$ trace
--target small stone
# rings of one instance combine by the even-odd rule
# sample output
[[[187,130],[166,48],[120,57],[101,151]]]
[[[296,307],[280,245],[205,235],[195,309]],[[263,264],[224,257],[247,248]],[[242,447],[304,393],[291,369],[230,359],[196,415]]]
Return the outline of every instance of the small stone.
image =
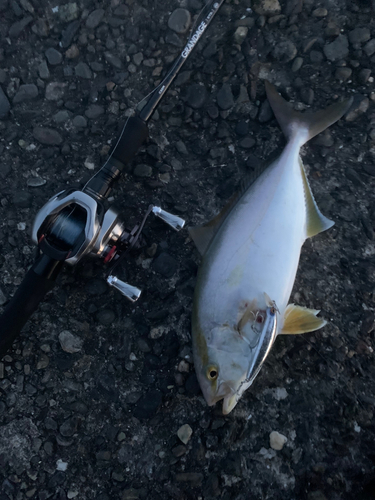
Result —
[[[67,470],[68,464],[69,463],[62,461],[64,460],[58,459],[56,463],[56,470],[65,472]]]
[[[247,36],[248,32],[248,28],[243,26],[241,26],[237,28],[234,34],[234,40],[236,44],[240,45],[243,43]]]
[[[46,50],[45,54],[49,64],[52,65],[57,65],[61,63],[63,57],[62,54],[55,49],[51,47]]]
[[[190,365],[185,360],[181,360],[178,366],[178,371],[182,373],[188,373],[190,370]]]
[[[78,128],[86,128],[87,126],[87,122],[86,118],[80,115],[77,115],[72,121],[73,125]]]
[[[61,347],[65,352],[72,353],[76,353],[81,351],[83,344],[83,340],[69,332],[64,330],[59,335],[59,340]]]
[[[0,306],[4,305],[7,301],[7,299],[5,295],[1,289],[0,290]]]
[[[77,3],[73,2],[72,3],[68,3],[64,5],[60,5],[58,10],[58,14],[61,21],[65,22],[69,22],[74,20],[78,18],[79,14],[79,9],[77,5]]]
[[[364,84],[366,84],[368,81],[371,74],[371,69],[368,69],[364,68],[359,72],[358,77],[358,79],[359,83]]]
[[[65,53],[65,57],[69,59],[74,59],[78,57],[80,53],[78,46],[76,44],[72,44]]]
[[[340,34],[340,27],[338,26],[333,22],[329,22],[326,27],[325,32],[326,36],[330,37],[337,36]]]
[[[63,97],[65,90],[67,84],[58,82],[51,82],[47,84],[46,89],[45,96],[47,100],[53,101],[57,101],[61,99]]]
[[[248,149],[252,148],[255,144],[256,142],[254,138],[252,137],[246,137],[240,141],[240,147],[245,148],[243,149]]]
[[[172,454],[177,458],[178,458],[186,454],[187,450],[187,448],[183,445],[178,445],[172,449]]]
[[[234,99],[230,84],[226,83],[224,83],[217,95],[217,103],[219,107],[223,110],[227,110],[231,108],[234,104]]]
[[[292,67],[292,72],[298,72],[301,67],[303,63],[303,58],[301,57],[296,57],[293,62]]]
[[[41,79],[47,79],[50,77],[50,73],[46,61],[42,61],[39,65],[38,68],[38,72]]]
[[[72,417],[67,420],[61,425],[59,429],[60,433],[63,437],[71,437],[76,432],[78,424],[78,418],[76,417]]]
[[[91,79],[92,77],[92,73],[89,67],[86,63],[82,62],[81,62],[77,64],[74,69],[75,71],[75,75],[78,77],[86,79]]]
[[[322,7],[316,9],[312,12],[312,16],[318,18],[326,17],[328,13],[327,9]]]
[[[153,262],[152,266],[155,272],[156,272],[169,279],[173,277],[176,272],[178,268],[178,263],[172,256],[165,252],[162,252]]]
[[[325,45],[323,49],[324,53],[328,60],[333,62],[341,59],[345,59],[348,55],[349,51],[349,45],[347,37],[344,35],[339,35],[333,42]]]
[[[90,29],[93,29],[97,27],[101,22],[103,18],[105,13],[104,9],[97,9],[92,12],[91,12],[87,18],[86,23],[86,27]]]
[[[375,52],[375,38],[367,42],[363,49],[368,57],[371,57]]]
[[[43,354],[39,357],[37,364],[37,370],[45,369],[49,364],[49,359],[47,355]]]
[[[207,92],[205,86],[200,84],[192,84],[188,89],[187,94],[187,98],[186,103],[191,107],[194,109],[200,109],[204,104],[207,98]]]
[[[352,74],[352,69],[347,67],[343,67],[341,68],[337,68],[336,72],[335,73],[335,78],[340,81],[343,82],[344,82],[350,78]]]
[[[301,97],[302,101],[303,102],[308,105],[312,105],[314,100],[314,93],[313,89],[309,88],[302,88],[300,92]]]
[[[281,8],[280,4],[278,0],[254,0],[253,5],[253,9],[257,14],[267,16],[274,16],[272,15],[280,14],[281,10]]]
[[[122,62],[119,57],[110,52],[106,52],[105,51],[104,56],[107,62],[117,69],[121,69],[123,65],[122,66]]]
[[[265,123],[271,119],[273,115],[273,112],[268,100],[264,100],[266,101],[263,101],[260,107],[260,110],[258,118],[260,123]]]
[[[19,21],[14,23],[10,28],[8,34],[10,38],[18,38],[18,37],[25,28],[33,21],[33,17],[32,16],[28,16]]]
[[[80,21],[73,21],[73,22],[69,24],[67,28],[62,32],[61,43],[62,48],[68,48],[71,44],[74,38],[80,27]]]
[[[7,97],[3,91],[1,87],[0,88],[0,120],[5,119],[7,116],[10,110],[10,105],[9,101]]]
[[[357,97],[354,101],[352,106],[346,115],[345,118],[346,121],[351,122],[355,120],[361,115],[367,112],[370,103],[369,99],[363,96],[355,96]]]
[[[371,35],[370,30],[367,28],[359,28],[359,27],[349,32],[349,39],[350,41],[353,45],[358,44],[364,43],[371,39]]]
[[[16,94],[13,99],[14,104],[26,101],[33,99],[38,96],[38,89],[36,85],[34,84],[26,84],[20,86]]]
[[[150,177],[152,174],[152,167],[148,165],[144,164],[140,164],[136,166],[133,172],[135,176],[140,177]]]
[[[85,112],[86,117],[90,119],[95,119],[102,115],[105,111],[103,107],[99,105],[93,104],[89,106]]]
[[[282,449],[287,441],[287,437],[280,433],[276,431],[272,431],[269,436],[270,440],[270,447],[275,450],[278,451]]]
[[[180,440],[186,445],[189,441],[193,433],[192,429],[189,424],[184,424],[178,429],[177,434]]]
[[[168,21],[168,27],[177,33],[181,34],[186,33],[189,28],[191,20],[191,16],[189,11],[185,9],[181,8],[176,8],[172,13]]]
[[[33,130],[33,135],[36,140],[41,143],[47,145],[60,145],[63,141],[62,137],[59,132],[55,130],[50,128],[40,127],[35,127]]]
[[[272,56],[277,60],[284,63],[288,62],[294,59],[297,54],[297,49],[294,43],[289,40],[284,40],[286,41],[279,42],[274,48],[272,52]]]

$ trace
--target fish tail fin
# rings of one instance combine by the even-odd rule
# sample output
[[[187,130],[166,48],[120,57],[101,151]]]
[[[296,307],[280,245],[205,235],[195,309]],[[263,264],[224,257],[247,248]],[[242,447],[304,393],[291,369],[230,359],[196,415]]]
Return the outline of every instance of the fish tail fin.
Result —
[[[276,118],[280,125],[287,139],[291,140],[298,135],[302,145],[340,119],[348,110],[352,104],[353,98],[347,99],[344,101],[336,103],[323,110],[318,111],[314,113],[310,112],[301,113],[293,110],[288,102],[277,92],[276,87],[267,81],[265,81],[266,92],[268,100]]]

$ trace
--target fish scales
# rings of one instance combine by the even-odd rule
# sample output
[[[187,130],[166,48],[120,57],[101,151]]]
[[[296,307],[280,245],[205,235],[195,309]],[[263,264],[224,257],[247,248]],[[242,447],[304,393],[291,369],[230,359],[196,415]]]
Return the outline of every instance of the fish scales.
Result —
[[[272,85],[266,84],[267,92],[272,108],[289,141],[282,153],[242,194],[230,210],[225,210],[222,220],[217,218],[205,227],[191,229],[191,234],[199,249],[205,249],[197,280],[193,307],[192,330],[195,367],[200,384],[207,403],[211,405],[224,398],[223,413],[228,413],[234,408],[246,388],[250,386],[260,369],[277,335],[281,333],[304,333],[324,326],[325,321],[315,315],[319,312],[288,304],[297,271],[301,249],[306,238],[331,227],[333,223],[321,214],[311,193],[299,154],[301,146],[312,137],[340,118],[350,106],[350,101],[336,104],[313,115],[302,115],[291,110]]]

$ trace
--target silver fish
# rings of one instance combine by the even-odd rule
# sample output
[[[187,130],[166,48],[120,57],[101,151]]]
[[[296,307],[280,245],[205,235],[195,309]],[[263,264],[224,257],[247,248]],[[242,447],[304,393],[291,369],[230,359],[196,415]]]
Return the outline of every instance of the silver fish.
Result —
[[[299,153],[302,145],[342,117],[351,105],[351,100],[337,103],[322,111],[314,113],[299,113],[293,110],[270,83],[266,82],[266,89],[269,102],[288,142],[280,157],[275,161],[228,206],[214,219],[204,226],[191,228],[190,234],[203,256],[198,275],[193,304],[192,331],[195,369],[204,396],[209,406],[224,398],[223,413],[227,414],[234,408],[244,391],[253,383],[278,334],[294,334],[310,332],[323,327],[327,322],[316,315],[320,312],[288,303],[296,275],[302,245],[306,239],[330,228],[334,223],[322,215],[317,206],[310,188]]]

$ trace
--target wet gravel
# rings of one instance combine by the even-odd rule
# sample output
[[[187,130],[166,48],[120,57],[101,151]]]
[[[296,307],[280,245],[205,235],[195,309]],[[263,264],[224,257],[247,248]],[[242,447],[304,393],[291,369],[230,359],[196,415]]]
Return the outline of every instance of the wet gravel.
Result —
[[[0,499],[191,500],[303,499],[310,500],[375,499],[375,369],[374,358],[375,312],[375,194],[375,95],[373,70],[375,61],[375,1],[366,0],[285,0],[227,1],[153,117],[149,139],[113,193],[113,202],[120,208],[129,228],[139,222],[151,201],[187,219],[188,225],[200,224],[212,217],[231,195],[242,178],[285,144],[282,134],[266,101],[263,80],[269,79],[297,109],[321,109],[342,96],[354,96],[353,107],[339,123],[304,147],[303,155],[312,188],[322,212],[337,224],[329,231],[305,242],[292,300],[298,304],[320,309],[329,322],[323,330],[303,336],[278,338],[258,378],[229,416],[223,418],[220,407],[208,408],[202,397],[193,369],[190,332],[192,297],[199,258],[185,229],[177,234],[156,220],[146,222],[144,249],[130,256],[118,276],[143,289],[142,299],[132,305],[104,283],[102,264],[89,261],[63,272],[56,287],[25,327],[21,337],[0,364]],[[49,197],[69,186],[81,186],[103,162],[125,118],[160,81],[184,45],[190,27],[202,5],[201,0],[130,0],[92,1],[0,0],[0,305],[11,298],[34,257],[30,233],[35,214]]]

